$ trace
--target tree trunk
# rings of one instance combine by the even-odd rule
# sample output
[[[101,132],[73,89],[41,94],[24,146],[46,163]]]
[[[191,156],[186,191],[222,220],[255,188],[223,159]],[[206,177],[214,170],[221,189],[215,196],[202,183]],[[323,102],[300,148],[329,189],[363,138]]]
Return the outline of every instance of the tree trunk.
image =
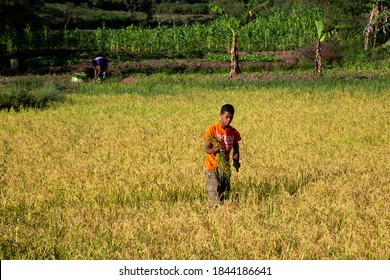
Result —
[[[314,76],[317,77],[321,76],[322,74],[321,70],[322,66],[322,61],[321,46],[321,42],[322,41],[318,40],[316,48],[315,59],[315,65]]]
[[[232,41],[231,54],[231,59],[230,72],[229,77],[231,78],[237,76],[240,72],[239,65],[237,48],[236,43],[236,36],[234,33]]]
[[[369,45],[369,39],[370,33],[374,31],[375,28],[373,27],[372,22],[379,14],[379,1],[376,1],[373,6],[373,8],[370,14],[369,21],[366,26],[363,33],[364,37],[364,45],[365,51],[368,51]],[[376,33],[374,37],[374,40],[373,45],[376,45]]]

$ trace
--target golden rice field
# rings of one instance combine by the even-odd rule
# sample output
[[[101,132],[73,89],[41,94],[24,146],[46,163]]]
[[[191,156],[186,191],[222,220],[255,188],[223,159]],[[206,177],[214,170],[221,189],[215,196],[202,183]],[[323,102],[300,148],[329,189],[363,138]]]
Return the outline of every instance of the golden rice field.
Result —
[[[180,259],[184,260],[217,259],[390,259],[390,81],[365,80],[304,84],[297,82],[256,82],[240,83],[196,81],[197,78],[151,77],[127,86],[113,83],[80,85],[79,91],[70,94],[66,102],[42,110],[0,111],[0,186],[1,190],[0,259]],[[225,103],[234,104],[236,112],[232,126],[237,128],[243,139],[240,144],[242,166],[239,173],[233,172],[231,199],[216,209],[208,207],[203,172],[204,151],[203,132],[208,125],[219,120],[219,108]]]

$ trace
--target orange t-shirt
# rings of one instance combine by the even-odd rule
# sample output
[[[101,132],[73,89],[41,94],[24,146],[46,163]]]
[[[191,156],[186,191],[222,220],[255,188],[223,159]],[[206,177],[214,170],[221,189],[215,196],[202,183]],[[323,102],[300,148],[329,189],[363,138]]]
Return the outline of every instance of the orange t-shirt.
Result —
[[[234,128],[230,126],[225,130],[221,127],[220,121],[208,127],[205,131],[203,137],[206,141],[210,137],[217,137],[221,144],[224,151],[225,149],[225,155],[228,160],[229,156],[234,144],[240,141],[241,137],[238,131]],[[215,154],[210,154],[206,153],[205,166],[205,170],[212,170],[218,167],[217,163],[217,159]]]

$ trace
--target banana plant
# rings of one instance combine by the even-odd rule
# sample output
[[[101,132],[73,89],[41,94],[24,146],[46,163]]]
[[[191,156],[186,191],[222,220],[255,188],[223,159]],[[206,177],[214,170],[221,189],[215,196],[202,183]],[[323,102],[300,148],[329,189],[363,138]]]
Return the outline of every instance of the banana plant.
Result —
[[[325,28],[324,22],[320,20],[316,20],[315,22],[317,33],[317,41],[315,53],[315,62],[314,77],[318,77],[322,75],[322,52],[321,43],[327,39],[328,38],[330,38],[335,34],[341,29],[348,28],[348,26],[336,26],[332,28],[327,31],[323,31],[326,29]]]
[[[231,56],[230,72],[229,77],[231,78],[238,75],[240,73],[239,60],[237,48],[237,34],[240,28],[248,24],[248,23],[256,18],[257,14],[262,8],[266,7],[269,1],[255,0],[250,0],[246,5],[246,9],[242,16],[240,20],[238,20],[232,16],[230,16],[224,12],[222,8],[218,7],[217,5],[211,4],[209,6],[212,11],[218,14],[221,18],[221,23],[230,29],[232,33]]]
[[[212,11],[220,15],[220,23],[231,31],[232,35],[231,55],[231,59],[230,72],[229,77],[237,76],[240,72],[238,60],[237,44],[237,40],[238,22],[235,18],[228,16],[223,10],[223,9],[216,5],[212,4],[208,5]]]

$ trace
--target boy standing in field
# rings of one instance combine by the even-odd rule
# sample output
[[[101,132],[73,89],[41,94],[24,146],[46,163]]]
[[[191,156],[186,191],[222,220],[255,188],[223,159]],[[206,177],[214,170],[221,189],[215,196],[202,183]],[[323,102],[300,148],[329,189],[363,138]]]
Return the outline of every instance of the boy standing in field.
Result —
[[[226,104],[221,107],[220,114],[220,121],[208,127],[204,133],[206,158],[205,160],[206,188],[208,192],[208,197],[210,202],[217,202],[218,200],[222,202],[225,198],[226,194],[230,189],[230,176],[231,176],[229,159],[231,150],[233,150],[233,165],[238,173],[240,166],[239,157],[240,159],[239,146],[238,142],[242,139],[238,131],[230,125],[234,116],[234,107],[230,104]]]
[[[99,56],[92,60],[92,64],[94,68],[94,79],[97,80],[101,75],[102,80],[104,80],[105,79],[107,75],[107,71],[109,63],[108,59],[106,57],[102,56]]]

